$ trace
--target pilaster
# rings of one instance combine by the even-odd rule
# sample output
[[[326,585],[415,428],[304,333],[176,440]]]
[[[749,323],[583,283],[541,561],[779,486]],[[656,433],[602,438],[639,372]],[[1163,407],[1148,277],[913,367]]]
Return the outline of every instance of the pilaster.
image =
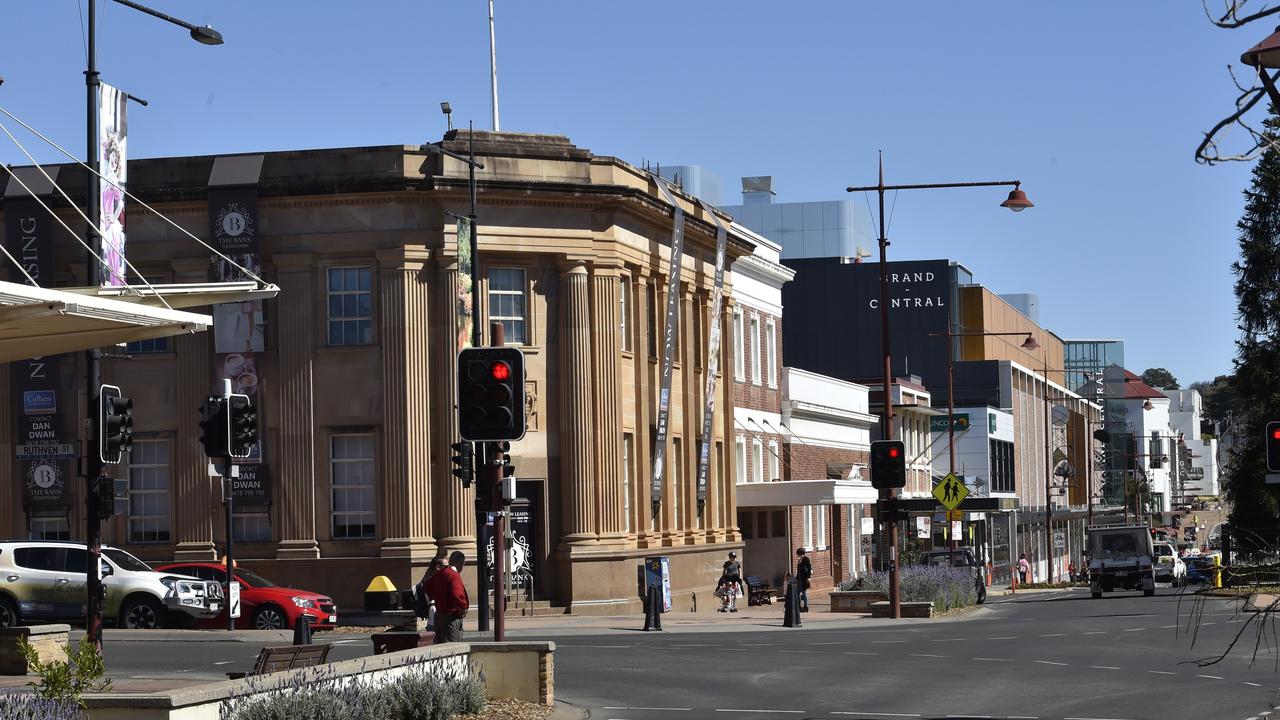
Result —
[[[456,318],[459,303],[468,299],[462,296],[457,257],[440,256],[435,269],[437,290],[432,307],[434,320],[432,335],[441,340],[432,344],[432,377],[445,380],[435,383],[432,423],[439,430],[435,435],[434,486],[436,502],[434,506],[434,534],[441,549],[475,553],[474,490],[463,488],[460,480],[453,476],[450,445],[458,440],[456,381],[459,325]]]
[[[430,310],[427,262],[431,254],[426,248],[409,246],[377,251],[380,274],[379,312],[384,403],[382,462],[383,472],[379,487],[380,520],[383,540],[380,554],[384,557],[405,557],[426,560],[434,554],[436,547],[431,534],[432,519],[429,354]]]
[[[277,272],[277,283],[281,289],[277,303],[278,315],[279,359],[278,400],[280,429],[277,515],[279,519],[277,558],[319,558],[315,524],[315,495],[317,491],[315,457],[313,357],[316,345],[316,304],[314,300],[314,257],[310,252],[274,254],[271,258]]]
[[[560,276],[561,318],[561,372],[560,453],[563,543],[569,546],[595,544],[598,537],[594,481],[591,475],[595,467],[593,420],[592,336],[590,290],[585,262],[570,263]]]
[[[208,460],[198,439],[200,435],[198,417],[194,410],[201,406],[213,386],[211,331],[177,336],[172,339],[176,366],[176,401],[179,408],[177,433],[175,439],[173,493],[175,561],[199,561],[217,559],[217,550],[214,539],[213,525],[220,488],[208,473]],[[170,264],[175,282],[207,282],[210,265],[207,257],[173,259]]]
[[[620,334],[618,284],[618,267],[603,268],[597,265],[592,270],[593,329],[594,335],[592,368],[593,372],[595,423],[595,478],[600,536],[601,543],[625,544],[626,536],[623,515],[623,488],[620,452],[621,434],[618,373],[620,360],[619,339]]]

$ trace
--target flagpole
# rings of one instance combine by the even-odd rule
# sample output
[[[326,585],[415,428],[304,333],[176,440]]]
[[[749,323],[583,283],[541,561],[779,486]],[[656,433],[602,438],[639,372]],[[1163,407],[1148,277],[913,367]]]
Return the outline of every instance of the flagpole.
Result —
[[[494,7],[493,0],[489,0],[489,24],[490,46],[491,84],[492,122],[493,131],[497,133],[500,129],[499,120],[498,97],[496,65],[496,50],[494,24]]]

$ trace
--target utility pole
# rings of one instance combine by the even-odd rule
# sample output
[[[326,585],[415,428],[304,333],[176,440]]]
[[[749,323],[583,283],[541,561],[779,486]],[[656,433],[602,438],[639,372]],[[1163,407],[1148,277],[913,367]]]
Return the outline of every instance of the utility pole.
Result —
[[[102,651],[103,591],[101,573],[101,511],[99,493],[89,491],[102,475],[101,450],[99,446],[99,434],[86,424],[84,451],[84,486],[86,490],[86,541],[88,556],[86,579],[86,640]],[[87,286],[95,289],[100,283],[100,266],[97,258],[101,247],[99,239],[100,215],[98,148],[98,93],[100,80],[96,65],[96,0],[87,0],[88,10],[86,89],[86,163],[90,169],[86,180],[88,229]],[[86,351],[86,403],[90,413],[100,400],[101,372],[101,350],[95,347]]]
[[[488,0],[489,22],[490,53],[491,75],[492,128],[495,133],[500,131],[499,119],[496,62],[496,48],[494,14],[494,0]]]

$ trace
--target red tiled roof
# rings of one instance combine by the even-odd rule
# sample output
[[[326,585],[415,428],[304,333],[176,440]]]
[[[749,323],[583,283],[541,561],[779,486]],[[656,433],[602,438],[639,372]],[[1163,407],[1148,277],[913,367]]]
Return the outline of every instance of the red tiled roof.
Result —
[[[1161,392],[1151,387],[1142,381],[1140,376],[1134,374],[1126,369],[1125,374],[1126,379],[1125,386],[1125,399],[1132,399],[1155,398],[1162,399],[1168,398]]]

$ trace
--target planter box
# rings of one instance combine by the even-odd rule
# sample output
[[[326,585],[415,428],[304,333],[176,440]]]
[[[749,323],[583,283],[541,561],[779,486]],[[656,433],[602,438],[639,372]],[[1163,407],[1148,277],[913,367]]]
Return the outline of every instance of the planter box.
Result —
[[[70,627],[66,624],[48,624],[24,627],[0,628],[0,675],[27,675],[29,668],[19,649],[20,640],[24,639],[35,648],[41,661],[46,662],[57,660],[65,661]]]
[[[887,603],[887,595],[881,591],[871,590],[858,590],[856,591],[834,591],[830,593],[830,612],[855,613],[872,613],[871,603],[883,601]]]
[[[925,601],[915,601],[913,602],[901,602],[901,617],[906,618],[931,618],[933,603]],[[871,602],[871,609],[872,617],[887,618],[891,616],[890,605],[888,601]]]

